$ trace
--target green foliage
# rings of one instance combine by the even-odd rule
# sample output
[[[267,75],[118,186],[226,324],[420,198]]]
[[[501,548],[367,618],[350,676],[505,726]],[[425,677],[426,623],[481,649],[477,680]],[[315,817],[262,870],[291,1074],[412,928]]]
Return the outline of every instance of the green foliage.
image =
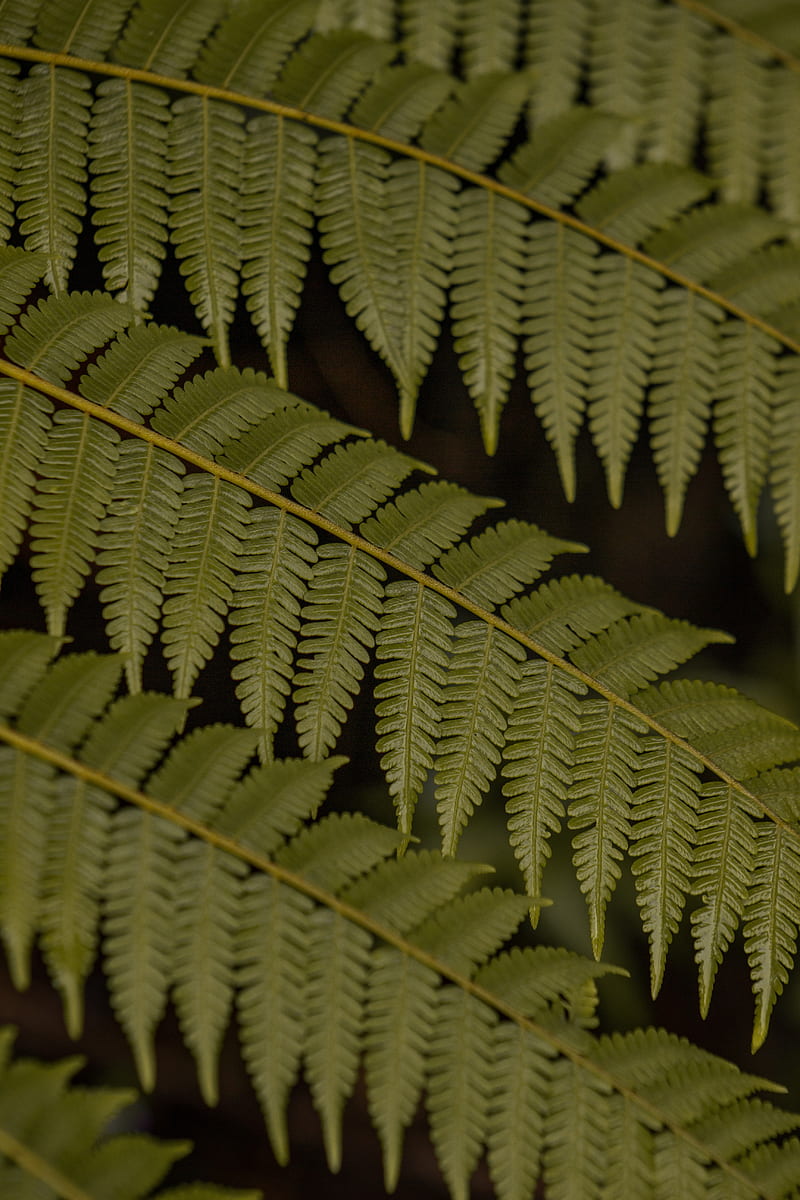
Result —
[[[791,590],[800,565],[796,137],[798,63],[765,43],[773,27],[752,5],[729,2],[730,21],[691,4],[415,0],[166,4],[44,2],[0,11],[0,574],[25,557],[48,631],[0,634],[0,932],[14,986],[27,987],[38,946],[73,1038],[83,1031],[85,981],[100,962],[144,1091],[157,1087],[156,1031],[171,1002],[207,1104],[217,1103],[220,1045],[234,1022],[276,1159],[288,1161],[287,1102],[302,1070],[319,1115],[329,1169],[341,1166],[343,1109],[362,1076],[390,1191],[399,1182],[404,1137],[421,1101],[450,1195],[464,1199],[482,1153],[500,1200],[547,1197],[791,1196],[800,1186],[795,1118],[752,1097],[768,1084],[659,1029],[609,1037],[594,1031],[610,899],[630,871],[656,995],[680,925],[691,928],[703,1016],[721,963],[741,929],[755,996],[754,1049],[793,968],[800,917],[800,730],[728,687],[683,677],[684,663],[726,635],[644,609],[597,578],[548,572],[582,547],[495,511],[503,501],[477,495],[289,391],[288,350],[315,244],[348,313],[395,379],[401,436],[412,435],[418,395],[446,327],[489,454],[520,366],[569,499],[579,491],[574,444],[586,422],[615,507],[622,504],[627,466],[644,421],[673,534],[710,433],[748,551],[755,555],[762,493],[771,486]],[[120,1099],[75,1100],[67,1069],[26,1065],[0,1074],[0,1178],[19,1195],[106,1196],[128,1150],[94,1140]],[[319,815],[359,704],[398,820],[392,830],[359,811]],[[595,960],[531,943],[555,838],[569,843]],[[521,890],[479,887],[458,843],[502,803]],[[231,678],[243,724],[184,729],[213,660]],[[175,262],[203,337],[149,321]],[[66,652],[79,596],[114,654]],[[154,1188],[172,1153],[149,1148],[120,1196]],[[235,364],[237,335],[249,313],[271,373]],[[433,796],[441,845],[431,850],[418,807]],[[148,690],[159,656],[174,695]],[[25,1075],[30,1107],[2,1101]],[[774,14],[781,38],[800,40],[790,18]],[[223,1196],[198,1184],[163,1196]],[[65,1144],[36,1141],[49,1121]],[[92,273],[104,291],[69,290]]]

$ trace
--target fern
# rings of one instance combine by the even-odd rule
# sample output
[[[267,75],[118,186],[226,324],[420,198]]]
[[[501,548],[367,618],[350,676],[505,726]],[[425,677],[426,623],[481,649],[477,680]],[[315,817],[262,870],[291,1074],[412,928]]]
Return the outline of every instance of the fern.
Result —
[[[25,988],[40,952],[73,1038],[83,1033],[85,985],[99,963],[144,1091],[157,1086],[156,1035],[171,1004],[206,1104],[218,1103],[220,1049],[234,1023],[277,1161],[289,1159],[288,1103],[302,1072],[318,1115],[328,1168],[342,1166],[344,1109],[363,1078],[390,1191],[400,1179],[404,1138],[422,1102],[447,1190],[462,1198],[483,1155],[498,1196],[789,1195],[800,1180],[793,1117],[752,1097],[767,1084],[662,1031],[597,1035],[599,963],[616,910],[638,910],[656,996],[682,928],[693,939],[701,1015],[708,1013],[716,978],[741,929],[755,1000],[752,1048],[760,1047],[796,959],[800,731],[731,688],[685,677],[686,662],[727,637],[629,602],[601,579],[564,574],[561,557],[584,547],[494,510],[501,507],[288,389],[301,379],[303,301],[322,264],[397,391],[400,435],[411,437],[448,336],[488,454],[499,451],[526,388],[570,499],[580,493],[577,447],[592,441],[617,508],[636,444],[647,437],[674,535],[710,437],[749,553],[772,539],[760,511],[770,485],[791,591],[800,563],[796,390],[797,354],[795,60],[769,37],[792,39],[792,26],[731,3],[719,15],[699,5],[389,2],[158,5],[43,3],[0,12],[0,575],[19,558],[28,566],[47,631],[0,634],[0,931],[14,987]],[[594,960],[533,943],[555,847],[572,861]],[[11,1188],[34,1160],[51,1193],[104,1195],[112,1175],[72,1182],[67,1167],[88,1155],[106,1112],[100,1100],[68,1160],[0,1138]],[[379,759],[386,827],[364,813],[357,789],[339,812],[318,816],[345,750]],[[458,857],[462,837],[499,865],[503,824],[521,892],[477,886],[482,868]],[[197,335],[149,321],[168,304],[172,263],[183,277]],[[64,648],[85,608],[113,655]],[[242,723],[196,726],[193,707],[205,693]],[[263,349],[239,362],[247,312]],[[52,1117],[70,1137],[66,1101],[53,1100]],[[127,1181],[130,1196],[157,1185],[155,1176]],[[367,395],[363,424],[381,419]]]

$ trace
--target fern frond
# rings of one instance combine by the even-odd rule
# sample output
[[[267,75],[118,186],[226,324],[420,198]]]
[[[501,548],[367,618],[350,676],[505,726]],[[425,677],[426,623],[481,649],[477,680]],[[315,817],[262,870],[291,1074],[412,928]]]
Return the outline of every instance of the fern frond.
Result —
[[[504,617],[514,626],[524,631],[545,649],[557,654],[568,652],[593,635],[603,631],[615,622],[642,609],[624,597],[603,580],[593,576],[581,577],[572,575],[545,583],[530,595],[512,601],[501,610]]]
[[[658,163],[686,163],[691,161],[699,124],[702,118],[707,27],[693,12],[677,6],[664,6],[653,13],[653,46],[660,48],[650,61],[650,73],[643,137],[647,159]]]
[[[665,496],[667,534],[675,536],[681,521],[686,490],[697,469],[706,435],[712,397],[717,385],[717,323],[720,317],[719,311],[694,295],[667,288],[659,296],[660,317],[653,368],[649,407],[652,450],[658,476]]]
[[[511,70],[516,64],[519,27],[524,14],[517,0],[501,0],[491,10],[477,0],[466,0],[461,18],[463,69],[467,79],[488,73]]]
[[[760,141],[759,133],[770,77],[765,64],[750,48],[734,39],[716,39],[710,57],[708,82],[711,98],[708,109],[707,144],[712,173],[721,181],[720,193],[723,200],[732,203],[753,203],[758,197],[761,168]]]
[[[409,581],[397,581],[387,585],[380,628],[376,638],[376,679],[381,681],[375,689],[378,743],[381,764],[396,811],[398,828],[406,837],[411,834],[414,811],[433,760],[441,726],[443,693],[446,680],[455,609],[448,601]]]
[[[800,906],[797,901],[800,872],[800,856],[792,833],[784,825],[759,825],[756,831],[755,863],[744,914],[744,940],[750,966],[756,1005],[752,1044],[754,1051],[765,1041],[772,1008],[788,979],[788,968],[793,960],[800,923]]]
[[[5,943],[12,977],[17,987],[25,988],[29,982],[31,941],[40,916],[43,875],[47,845],[46,832],[56,804],[56,774],[50,766],[5,747],[0,764],[2,775],[0,819],[2,823],[0,881],[0,935]],[[22,732],[69,750],[83,738],[95,717],[104,709],[118,683],[119,665],[111,659],[90,654],[62,660],[34,686],[23,703],[16,723]]]
[[[659,739],[645,739],[639,755],[633,813],[633,869],[644,927],[649,936],[651,953],[651,991],[655,997],[661,985],[668,946],[679,925],[689,887],[693,848],[698,842],[697,829],[699,818],[699,766],[683,750]]]
[[[98,0],[88,5],[78,0],[68,0],[63,5],[56,0],[44,0],[37,15],[37,24],[33,42],[45,49],[56,50],[88,58],[104,56],[114,42],[126,15],[126,10],[114,0]]]
[[[36,64],[21,85],[22,126],[21,135],[22,147],[16,173],[15,202],[25,249],[44,252],[47,260],[45,279],[56,294],[66,288],[86,207],[85,182],[90,97],[88,80],[85,75]]]
[[[67,1197],[97,1195],[124,1178],[124,1194],[131,1200],[157,1199],[152,1189],[160,1183],[176,1159],[185,1155],[190,1147],[186,1142],[161,1142],[141,1132],[110,1136],[104,1132],[136,1098],[131,1090],[75,1086],[71,1080],[83,1063],[74,1057],[52,1065],[9,1057],[15,1032],[8,1027],[0,1029],[0,1185],[7,1196],[61,1195]],[[259,1200],[260,1193],[203,1185],[158,1192],[162,1200],[193,1200],[249,1200]]]
[[[441,106],[452,90],[453,82],[451,77],[419,62],[410,62],[400,66],[391,65],[382,69],[354,106],[351,115],[352,124],[376,131],[393,140],[410,140]]]
[[[157,286],[166,249],[168,204],[167,157],[168,95],[156,90],[122,80],[107,80],[98,87],[89,134],[89,164],[95,233],[107,288],[142,314],[147,312]]]
[[[273,91],[276,99],[285,104],[307,109],[321,116],[332,119],[341,118],[376,74],[394,58],[396,52],[393,46],[376,41],[357,31],[338,30],[328,34],[314,34],[302,44],[289,61]]]
[[[501,633],[479,622],[469,621],[456,627],[443,695],[441,732],[435,763],[436,796],[443,853],[455,854],[462,831],[495,777],[508,719],[514,705],[519,684],[519,664],[523,658],[518,645]]]
[[[629,458],[637,439],[648,379],[648,369],[656,338],[659,297],[659,280],[653,273],[628,260],[601,256],[596,286],[599,315],[596,319],[587,395],[589,426],[598,455],[605,468],[609,501],[615,507],[621,507],[625,474]]]
[[[174,989],[186,1037],[200,1059],[206,1093],[212,1095],[217,1040],[227,1023],[230,990],[236,988],[245,1050],[279,1156],[286,1155],[285,1107],[301,1059],[305,1061],[333,1167],[339,1160],[341,1111],[366,1053],[368,1102],[385,1145],[387,1180],[395,1176],[402,1135],[421,1091],[425,1093],[437,1156],[455,1194],[466,1194],[470,1172],[485,1142],[503,1195],[523,1195],[520,1181],[542,1172],[566,1195],[583,1195],[623,1153],[621,1137],[638,1145],[637,1200],[653,1195],[643,1164],[652,1159],[656,1179],[689,1156],[705,1182],[730,1180],[742,1195],[765,1194],[749,1173],[765,1135],[791,1127],[796,1120],[744,1099],[765,1084],[655,1029],[612,1039],[595,1039],[596,979],[608,969],[565,952],[539,948],[497,953],[530,907],[530,898],[488,889],[459,894],[480,868],[426,853],[393,858],[401,836],[356,814],[303,824],[314,815],[336,764],[280,763],[241,773],[257,734],[211,726],[180,741],[140,791],[130,785],[164,752],[165,726],[181,716],[182,703],[142,695],[122,700],[103,716],[88,757],[103,767],[119,759],[120,778],[58,749],[74,742],[92,704],[99,716],[109,703],[119,667],[113,660],[68,657],[42,677],[53,639],[15,634],[0,639],[7,660],[0,691],[20,719],[0,727],[8,753],[47,767],[54,788],[30,770],[31,789],[50,792],[59,821],[80,819],[79,793],[97,790],[103,812],[122,804],[111,816],[111,837],[96,843],[109,903],[104,951],[114,1000],[135,1049],[144,1084],[152,1086],[152,1032],[169,989]],[[792,1145],[769,1145],[770,1172],[794,1170]],[[219,903],[201,954],[192,909],[204,909]],[[497,1114],[512,1114],[518,1134],[533,1120],[532,1136],[516,1148]],[[51,929],[52,913],[34,908],[35,931]],[[60,862],[59,833],[47,858],[53,868]],[[169,919],[176,895],[184,898],[177,923]],[[101,666],[107,677],[102,692],[92,680]],[[128,737],[118,745],[126,708]],[[423,1079],[420,1055],[431,1063]]]
[[[793,591],[800,569],[800,433],[800,414],[794,401],[800,381],[800,366],[795,359],[784,359],[779,363],[773,416],[774,426],[774,446],[771,458],[770,482],[776,519],[781,532],[784,548],[784,586],[787,593]]]
[[[586,0],[536,0],[529,7],[524,53],[525,60],[532,68],[531,124],[536,126],[559,115],[574,104],[579,91],[584,57],[585,41],[589,27],[590,7]]]
[[[438,69],[449,69],[458,29],[459,9],[457,0],[442,0],[434,6],[423,0],[401,0],[400,14],[401,24],[401,36],[409,58]]]
[[[800,87],[796,76],[787,74],[773,81],[767,94],[765,120],[766,136],[764,169],[766,177],[766,186],[771,205],[778,216],[788,222],[796,240],[800,213],[797,197],[800,192],[797,151],[791,132],[800,113]]]
[[[480,416],[482,437],[487,453],[494,454],[498,444],[500,419],[516,369],[516,354],[520,327],[526,224],[524,211],[504,198],[467,188],[461,194],[458,209],[457,230],[453,246],[451,312],[454,342],[465,383]]]
[[[618,171],[602,179],[588,192],[584,194],[575,206],[579,215],[592,226],[633,245],[643,242],[650,235],[670,224],[687,209],[708,197],[712,185],[711,180],[692,169],[675,167],[672,163],[646,163]]]
[[[188,696],[197,675],[210,657],[224,627],[224,620],[231,602],[235,564],[240,552],[243,525],[250,499],[227,482],[202,476],[190,476],[186,481],[182,493],[169,564],[165,573],[165,596],[162,641],[168,663],[173,674],[176,696]]]
[[[241,192],[241,221],[243,246],[242,291],[263,344],[268,351],[273,372],[280,387],[287,387],[286,344],[299,302],[311,245],[313,178],[316,161],[316,137],[313,131],[279,117],[264,117],[250,122],[246,131]]]
[[[316,556],[314,533],[303,523],[285,513],[262,508],[251,511],[242,529],[241,550],[231,603],[231,657],[236,664],[231,676],[239,682],[236,691],[246,722],[259,730],[259,753],[262,761],[271,761],[274,735],[282,719],[294,672],[294,655],[301,624],[301,605]]]
[[[537,223],[532,227],[523,316],[523,340],[526,369],[536,411],[556,454],[562,485],[568,500],[575,496],[574,442],[582,421],[588,382],[591,317],[595,303],[595,265],[596,245],[571,230],[545,223]]]
[[[573,855],[577,876],[589,910],[590,933],[593,952],[599,958],[604,943],[606,907],[621,875],[621,861],[628,844],[631,811],[642,726],[616,705],[593,700],[581,705],[573,752],[575,765],[569,792],[569,827],[578,831],[573,838]]]
[[[363,523],[359,531],[363,537],[417,567],[424,567],[433,561],[441,550],[448,549],[462,537],[475,518],[489,509],[501,505],[500,501],[474,496],[454,484],[438,481],[424,484],[414,491],[405,493],[397,500],[384,506],[377,514]]]
[[[746,547],[752,556],[757,549],[757,517],[759,500],[768,469],[772,418],[771,401],[774,392],[778,345],[759,331],[738,322],[729,322],[723,327],[715,413],[715,429],[717,446],[726,486],[741,523]]]
[[[429,121],[421,134],[420,141],[424,149],[475,171],[481,171],[496,158],[512,131],[527,93],[528,84],[524,75],[500,72],[480,77],[460,85],[455,94]]]
[[[193,71],[194,77],[203,82],[257,96],[267,94],[272,88],[282,67],[297,43],[309,32],[316,5],[313,0],[303,0],[299,3],[288,0],[268,0],[267,4],[252,0],[226,13],[226,18],[205,44]]]
[[[589,64],[589,81],[591,102],[601,109],[629,120],[607,152],[605,160],[611,172],[630,166],[635,159],[641,135],[642,114],[646,112],[654,18],[659,6],[649,0],[625,0],[622,4],[602,0],[596,10]]]
[[[532,197],[545,206],[560,207],[575,199],[593,175],[605,149],[619,132],[621,122],[609,115],[586,108],[575,107],[535,129],[532,136],[498,172],[499,179],[524,195]]]
[[[556,669],[552,663],[527,661],[523,666],[515,705],[509,720],[504,756],[503,777],[508,780],[503,786],[508,820],[509,839],[520,867],[528,896],[540,895],[542,877],[550,852],[550,835],[560,831],[573,776],[575,739],[580,723],[580,711],[574,696],[585,694],[582,685]],[[538,916],[534,909],[531,919],[536,923]]]
[[[227,331],[234,314],[241,257],[239,230],[239,182],[242,170],[243,116],[234,108],[199,97],[188,97],[176,102],[169,128],[170,216],[170,235],[178,262],[198,318],[211,337],[218,361],[225,366],[230,362]]]
[[[132,66],[183,78],[197,59],[198,52],[211,30],[224,12],[224,0],[195,0],[191,3],[186,0],[173,6],[164,6],[160,0],[143,0],[132,12],[112,55],[115,60]]]
[[[294,682],[294,695],[299,743],[311,760],[324,756],[334,745],[359,686],[379,622],[385,577],[382,566],[352,547],[328,545],[321,547],[312,569],[300,633],[299,654],[312,656],[300,659]]]

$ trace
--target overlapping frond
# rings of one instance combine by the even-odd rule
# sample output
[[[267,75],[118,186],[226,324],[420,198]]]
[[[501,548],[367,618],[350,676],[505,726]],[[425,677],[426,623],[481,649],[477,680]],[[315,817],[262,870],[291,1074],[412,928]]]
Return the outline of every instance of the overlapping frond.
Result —
[[[42,634],[0,635],[1,760],[27,772],[27,795],[52,816],[40,831],[47,868],[26,908],[69,1012],[79,1014],[83,982],[97,952],[103,956],[115,1005],[134,1049],[143,1086],[152,1088],[157,1068],[151,1038],[171,994],[205,1099],[214,1104],[220,1040],[236,1012],[243,1050],[277,1154],[285,1162],[289,1149],[285,1122],[288,1097],[302,1063],[321,1119],[330,1168],[340,1164],[342,1112],[364,1063],[369,1108],[383,1145],[387,1186],[396,1183],[405,1131],[424,1096],[435,1151],[452,1197],[463,1197],[484,1148],[498,1197],[525,1200],[540,1175],[555,1197],[591,1194],[598,1181],[624,1169],[634,1200],[665,1193],[687,1161],[702,1187],[731,1185],[743,1196],[779,1198],[788,1192],[775,1178],[794,1169],[795,1143],[776,1140],[800,1120],[750,1097],[768,1084],[655,1029],[609,1039],[594,1035],[598,978],[611,969],[562,950],[503,947],[530,907],[532,898],[472,883],[486,868],[423,851],[394,857],[401,835],[356,813],[315,819],[339,761],[284,760],[252,767],[256,733],[216,724],[173,741],[187,704],[154,693],[113,698],[121,664],[115,658],[73,654],[48,665],[58,643]],[[49,1150],[50,1167],[75,1171],[120,1095],[94,1107],[91,1128],[83,1107],[65,1087],[71,1070],[7,1064],[7,1035],[0,1091],[0,1175],[7,1184],[38,1165],[35,1112],[45,1103],[71,1150]],[[136,1185],[153,1187],[175,1150],[157,1152],[148,1139],[136,1139]],[[58,875],[70,878],[60,921],[43,901]],[[18,899],[0,892],[0,918],[5,932],[14,923]],[[6,832],[31,834],[31,809],[12,814]],[[768,1185],[757,1170],[765,1154],[772,1170]]]
[[[532,402],[555,452],[566,495],[575,494],[574,442],[586,415],[615,506],[621,503],[627,464],[645,410],[670,533],[675,533],[709,428],[714,429],[723,474],[749,550],[756,552],[754,516],[766,483],[767,463],[788,452],[770,413],[798,350],[796,250],[800,156],[793,133],[800,97],[796,74],[768,39],[784,33],[752,8],[721,24],[710,11],[632,0],[624,4],[552,3],[428,6],[402,0],[382,4],[245,3],[226,13],[215,0],[173,11],[109,0],[109,4],[0,13],[4,99],[0,146],[0,229],[45,255],[44,279],[55,292],[66,288],[82,229],[92,223],[106,287],[143,315],[156,297],[170,240],[196,313],[223,365],[240,285],[279,384],[288,386],[287,346],[301,300],[315,230],[348,312],[395,376],[401,433],[411,435],[419,391],[446,326],[452,328],[464,383],[476,407],[486,450],[493,453],[522,350]],[[774,500],[785,544],[787,588],[796,581],[800,499],[782,482]],[[77,56],[74,68],[53,60],[54,52]],[[20,68],[14,50],[35,60]]]
[[[118,1185],[124,1179],[124,1195],[132,1200],[188,1200],[201,1194],[204,1200],[259,1200],[261,1193],[206,1184],[172,1187],[154,1192],[175,1161],[186,1155],[191,1146],[183,1141],[164,1142],[142,1132],[111,1135],[108,1131],[137,1097],[131,1089],[87,1088],[72,1082],[83,1063],[77,1057],[48,1065],[29,1059],[11,1057],[15,1031],[8,1027],[0,1028],[0,1187],[7,1196],[109,1196],[108,1186],[113,1182],[118,1196],[123,1194]]]
[[[256,372],[222,368],[180,377],[198,347],[172,330],[139,326],[115,334],[129,316],[121,304],[91,296],[49,298],[10,327],[5,351],[30,369],[6,361],[12,421],[35,420],[28,470],[59,498],[47,525],[42,503],[8,504],[2,532],[11,555],[30,526],[37,585],[55,637],[69,629],[69,608],[96,563],[109,643],[122,652],[129,684],[141,690],[148,656],[159,639],[179,697],[188,697],[205,665],[228,643],[235,693],[263,764],[273,762],[275,738],[293,721],[303,754],[313,762],[334,753],[351,710],[376,676],[375,739],[405,845],[414,833],[416,808],[429,789],[435,798],[443,852],[453,855],[478,806],[505,796],[509,840],[531,900],[539,894],[552,839],[565,824],[572,832],[573,866],[586,901],[593,952],[602,953],[607,908],[628,856],[636,876],[643,925],[651,936],[654,990],[660,985],[669,946],[690,896],[701,898],[694,919],[703,1009],[709,1002],[716,968],[741,921],[747,922],[762,1029],[794,955],[792,887],[776,892],[775,932],[763,925],[768,911],[755,843],[791,867],[797,833],[784,822],[798,783],[788,771],[778,807],[760,796],[759,779],[800,758],[800,735],[792,725],[723,687],[662,678],[724,635],[639,608],[596,578],[545,578],[554,556],[582,549],[523,522],[492,519],[497,502],[427,476],[423,465],[302,402]],[[151,818],[127,814],[136,827],[106,834],[119,855],[116,884],[136,870],[128,857]],[[158,921],[171,848],[153,849],[153,882],[141,921]],[[39,850],[30,849],[10,871],[14,889],[34,889],[44,867]],[[140,1060],[166,996],[155,989],[134,1033]],[[31,917],[7,933],[21,975]],[[58,387],[98,347],[102,353],[70,391]],[[215,911],[224,922],[234,879],[224,874]],[[79,478],[93,483],[56,490],[56,481]],[[127,1014],[126,982],[114,1002]],[[126,978],[155,969],[139,962]]]

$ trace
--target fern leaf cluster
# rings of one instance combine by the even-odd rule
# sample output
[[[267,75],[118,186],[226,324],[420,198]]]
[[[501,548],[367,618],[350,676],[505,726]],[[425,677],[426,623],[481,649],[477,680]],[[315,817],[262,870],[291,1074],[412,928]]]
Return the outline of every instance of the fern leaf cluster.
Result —
[[[417,397],[446,323],[450,322],[465,386],[476,406],[486,449],[494,452],[521,351],[531,400],[555,455],[566,496],[576,495],[575,440],[585,422],[605,470],[610,503],[620,505],[628,460],[645,420],[665,503],[667,530],[675,534],[704,444],[712,436],[749,552],[756,552],[758,502],[769,483],[786,551],[786,587],[793,588],[800,558],[800,511],[791,478],[798,458],[793,383],[797,351],[797,151],[792,121],[800,103],[796,64],[740,22],[693,4],[512,2],[483,14],[480,5],[437,5],[435,14],[408,0],[382,6],[337,2],[244,4],[227,14],[215,3],[161,12],[158,5],[81,7],[48,0],[0,17],[5,93],[0,207],[4,234],[45,255],[44,279],[56,294],[67,288],[82,229],[91,227],[106,288],[141,316],[154,301],[168,248],[175,255],[195,312],[223,366],[230,361],[229,335],[240,287],[279,384],[288,385],[287,350],[316,230],[325,260],[350,315],[395,377],[403,436],[412,432]]]
[[[225,1200],[258,1200],[259,1193],[201,1184],[179,1185],[153,1191],[167,1174],[173,1162],[187,1154],[188,1144],[180,1142],[160,1142],[147,1134],[128,1132],[98,1139],[109,1124],[126,1120],[128,1106],[136,1095],[130,1090],[82,1087],[70,1082],[82,1063],[75,1059],[47,1065],[21,1058],[12,1061],[13,1029],[0,1028],[0,1046],[2,1050],[0,1077],[0,1185],[5,1195],[77,1198],[123,1196],[133,1200]]]
[[[384,1150],[387,1188],[396,1184],[404,1132],[424,1095],[437,1157],[453,1196],[464,1197],[484,1144],[498,1196],[525,1197],[541,1173],[556,1197],[573,1193],[635,1149],[641,1177],[633,1195],[653,1195],[669,1186],[675,1161],[688,1157],[702,1186],[750,1195],[783,1195],[763,1181],[795,1161],[795,1141],[765,1147],[765,1139],[793,1128],[798,1120],[751,1097],[767,1084],[660,1031],[604,1039],[594,1033],[598,978],[610,969],[561,950],[502,948],[530,907],[531,899],[503,889],[464,889],[487,868],[424,851],[393,857],[401,835],[356,813],[314,819],[341,760],[283,760],[251,767],[256,734],[224,725],[201,728],[167,748],[188,704],[156,693],[116,695],[122,664],[115,656],[67,655],[50,664],[59,643],[46,635],[18,632],[1,636],[2,768],[16,779],[3,796],[25,800],[21,817],[3,811],[4,833],[15,832],[17,865],[0,894],[0,927],[18,976],[27,973],[31,938],[38,936],[74,1032],[80,1028],[82,988],[100,941],[114,1007],[132,1045],[144,1088],[155,1085],[153,1035],[170,992],[207,1101],[214,1104],[219,1043],[236,1007],[243,1052],[279,1159],[287,1158],[286,1102],[302,1062],[322,1124],[330,1167],[340,1164],[342,1112],[363,1062],[370,1110]],[[10,1160],[7,1183],[39,1156],[22,1150],[43,1104],[63,1132],[85,1113],[70,1097],[71,1122],[62,1123],[64,1070],[19,1065],[0,1080],[0,1152]],[[155,1181],[176,1150],[137,1142],[129,1195]],[[55,1164],[62,1169],[85,1156],[97,1126],[121,1100],[112,1093]],[[20,1103],[20,1071],[28,1071],[28,1108]],[[724,1147],[714,1139],[718,1121],[729,1128]]]
[[[42,457],[30,459],[28,485],[5,506],[5,541],[16,547],[27,523],[33,536],[33,575],[52,637],[62,637],[69,605],[96,563],[109,644],[123,655],[129,685],[135,693],[156,636],[179,698],[186,698],[230,625],[232,672],[244,720],[256,731],[261,761],[271,762],[275,735],[291,715],[302,754],[319,762],[335,750],[350,711],[376,663],[376,744],[403,837],[412,836],[415,806],[432,779],[443,853],[453,855],[477,807],[505,795],[509,839],[531,898],[539,895],[551,835],[565,826],[572,830],[574,865],[588,908],[594,952],[602,953],[606,908],[630,854],[643,925],[650,938],[653,991],[659,989],[669,946],[690,896],[702,898],[692,920],[705,1009],[717,966],[740,923],[745,930],[757,999],[756,1044],[766,1035],[768,1017],[794,955],[797,922],[792,899],[796,832],[760,791],[759,778],[800,757],[800,735],[794,727],[734,693],[701,684],[660,682],[664,676],[722,635],[642,610],[593,577],[539,582],[555,555],[580,549],[523,522],[487,519],[497,503],[420,473],[420,463],[332,419],[253,372],[219,367],[159,395],[147,387],[151,370],[168,361],[161,380],[179,375],[197,346],[171,330],[140,326],[111,337],[129,313],[110,298],[70,295],[46,298],[24,311],[5,339],[6,398],[7,476],[16,489],[24,429]],[[771,852],[788,888],[775,902],[774,930],[763,931],[760,857]],[[103,351],[66,390],[79,355]],[[722,818],[736,829],[738,849],[718,841]],[[15,272],[25,251],[6,249],[3,262]],[[46,355],[28,349],[49,333]],[[13,944],[23,948],[30,931],[21,930]],[[790,793],[797,787],[792,771],[784,771]],[[775,946],[765,962],[762,937]]]

